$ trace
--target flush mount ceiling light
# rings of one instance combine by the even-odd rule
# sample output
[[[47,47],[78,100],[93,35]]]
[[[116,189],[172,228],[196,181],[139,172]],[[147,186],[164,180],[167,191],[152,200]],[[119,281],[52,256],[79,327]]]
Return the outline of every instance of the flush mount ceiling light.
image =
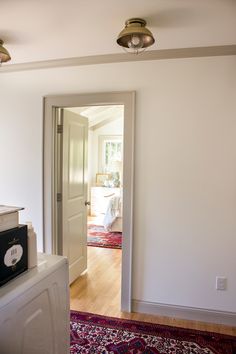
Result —
[[[0,39],[0,65],[2,62],[6,62],[10,60],[11,60],[10,54],[9,53],[3,46],[4,43],[3,40]]]
[[[132,19],[128,19],[125,23],[125,27],[120,33],[117,40],[117,43],[121,46],[128,52],[136,54],[138,54],[143,51],[148,47],[154,44],[155,40],[152,34],[145,26],[146,26],[146,22],[144,19],[138,18],[130,18]]]

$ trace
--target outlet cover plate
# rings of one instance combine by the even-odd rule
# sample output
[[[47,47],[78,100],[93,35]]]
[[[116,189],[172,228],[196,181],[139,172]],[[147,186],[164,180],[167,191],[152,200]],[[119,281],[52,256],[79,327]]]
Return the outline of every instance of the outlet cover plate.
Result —
[[[227,278],[222,276],[216,276],[216,290],[226,290],[227,284]]]

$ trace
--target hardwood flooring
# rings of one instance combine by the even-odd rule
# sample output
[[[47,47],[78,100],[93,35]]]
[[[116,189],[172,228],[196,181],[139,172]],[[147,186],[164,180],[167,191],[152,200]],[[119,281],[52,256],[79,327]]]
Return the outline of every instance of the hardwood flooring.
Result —
[[[87,312],[114,317],[137,320],[168,325],[214,332],[222,333],[236,336],[236,327],[212,324],[186,320],[182,320],[173,318],[136,313],[125,313],[120,311],[120,295],[121,273],[121,257],[122,251],[118,249],[109,249],[93,247],[88,247],[88,271],[85,273],[71,285],[70,294],[71,292],[71,309],[79,311]]]
[[[121,254],[121,249],[110,249],[95,247],[88,247],[88,271],[75,281],[71,286],[71,308],[75,310],[117,317],[119,314],[120,292]]]

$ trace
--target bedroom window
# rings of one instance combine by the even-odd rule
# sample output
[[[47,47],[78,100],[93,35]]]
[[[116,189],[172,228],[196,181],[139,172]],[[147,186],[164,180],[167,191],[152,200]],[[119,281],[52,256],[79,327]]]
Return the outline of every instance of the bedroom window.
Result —
[[[99,139],[99,143],[100,147],[99,152],[99,168],[100,172],[105,173],[110,173],[119,171],[123,158],[123,147],[122,136],[100,136]],[[117,171],[115,170],[118,169]]]
[[[122,143],[121,141],[105,141],[104,144],[104,168],[106,173],[112,172],[112,169],[114,169],[114,162],[117,161],[121,161]]]

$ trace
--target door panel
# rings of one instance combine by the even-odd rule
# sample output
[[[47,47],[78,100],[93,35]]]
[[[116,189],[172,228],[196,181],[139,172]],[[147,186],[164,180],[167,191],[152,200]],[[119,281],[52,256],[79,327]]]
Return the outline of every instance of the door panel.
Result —
[[[64,109],[63,120],[63,181],[62,194],[63,234],[62,251],[63,255],[67,256],[69,261],[70,283],[74,281],[87,267],[87,210],[85,203],[87,196],[87,152],[88,124],[87,119]]]
[[[79,242],[79,244],[83,243],[82,234],[83,236],[83,218],[82,214],[74,216],[68,220],[68,226],[69,230],[70,238],[68,241],[68,253],[72,264],[76,261],[78,261],[78,257],[84,256],[83,255],[82,248],[77,246]]]
[[[68,155],[69,161],[68,170],[69,176],[69,198],[72,199],[77,197],[79,198],[83,198],[84,192],[84,151],[85,133],[86,135],[85,127],[81,123],[70,121],[69,126],[68,138],[69,140],[69,157]],[[71,120],[71,116],[75,114],[67,112],[65,116]]]

